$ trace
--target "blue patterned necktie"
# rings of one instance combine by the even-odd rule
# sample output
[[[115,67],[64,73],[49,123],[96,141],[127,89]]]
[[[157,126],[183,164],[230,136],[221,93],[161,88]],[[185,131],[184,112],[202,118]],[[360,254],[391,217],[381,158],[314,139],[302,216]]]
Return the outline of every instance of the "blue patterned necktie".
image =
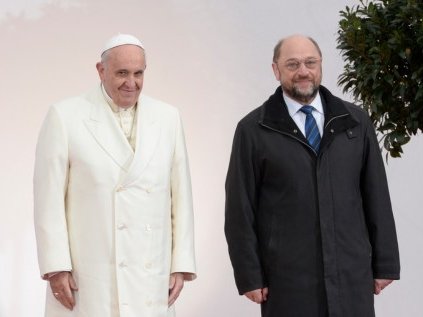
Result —
[[[302,112],[306,114],[305,131],[306,136],[307,140],[310,145],[315,151],[316,153],[318,152],[321,139],[317,124],[311,112],[315,109],[312,106],[306,105],[299,110]]]

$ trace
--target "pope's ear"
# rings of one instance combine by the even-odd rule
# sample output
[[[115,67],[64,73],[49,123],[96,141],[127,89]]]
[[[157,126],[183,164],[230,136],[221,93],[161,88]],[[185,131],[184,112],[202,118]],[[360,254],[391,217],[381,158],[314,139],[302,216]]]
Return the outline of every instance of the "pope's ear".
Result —
[[[103,79],[104,69],[104,67],[103,63],[99,62],[96,64],[96,68],[98,72],[100,79]]]

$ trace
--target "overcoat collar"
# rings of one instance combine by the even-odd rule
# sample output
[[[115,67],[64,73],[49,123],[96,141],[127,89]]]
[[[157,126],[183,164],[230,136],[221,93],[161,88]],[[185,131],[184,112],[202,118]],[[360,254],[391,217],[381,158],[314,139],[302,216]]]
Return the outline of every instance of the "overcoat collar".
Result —
[[[355,132],[350,129],[358,125],[358,121],[354,116],[347,108],[344,102],[339,98],[332,95],[324,86],[320,86],[319,89],[325,114],[324,132],[320,148],[321,152],[333,140],[334,136],[340,133],[347,132],[348,137],[354,137]],[[299,130],[296,124],[290,116],[285,103],[280,85],[276,90],[263,105],[259,123],[263,126],[287,135],[296,139],[307,146],[309,145],[305,137]]]
[[[91,105],[91,110],[89,118],[85,122],[87,127],[99,145],[117,165],[121,167],[127,173],[123,182],[127,184],[131,183],[137,179],[145,168],[153,155],[157,145],[160,134],[160,129],[155,111],[151,99],[142,95],[138,101],[137,118],[137,124],[136,143],[135,154],[113,115],[112,111],[104,98],[100,86],[92,93],[87,95],[87,99]]]

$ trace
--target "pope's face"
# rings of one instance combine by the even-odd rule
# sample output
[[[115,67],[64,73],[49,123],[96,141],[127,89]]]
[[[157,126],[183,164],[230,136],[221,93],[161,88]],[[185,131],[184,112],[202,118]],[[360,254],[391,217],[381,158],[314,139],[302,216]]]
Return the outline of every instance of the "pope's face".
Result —
[[[97,63],[97,69],[104,88],[115,104],[121,107],[126,108],[135,105],[141,92],[143,84],[144,73],[146,66],[144,51],[140,47],[133,45],[122,45],[106,51],[107,56],[104,56],[102,62]]]
[[[282,44],[278,60],[272,65],[276,78],[281,84],[282,89],[288,96],[302,104],[308,104],[313,100],[317,93],[322,79],[321,57],[318,50],[315,46],[308,38],[300,36],[296,36],[285,39]]]

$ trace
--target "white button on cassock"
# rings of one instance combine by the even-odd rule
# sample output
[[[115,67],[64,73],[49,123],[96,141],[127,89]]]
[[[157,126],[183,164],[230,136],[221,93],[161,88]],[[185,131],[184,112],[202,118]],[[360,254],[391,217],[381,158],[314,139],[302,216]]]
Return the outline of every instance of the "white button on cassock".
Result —
[[[116,190],[116,192],[120,192],[126,190],[126,188],[122,186],[118,186]]]
[[[126,224],[122,223],[120,224],[116,227],[120,230],[126,229],[127,228]]]
[[[119,263],[119,267],[122,268],[126,267],[127,266],[125,262],[123,261]]]

